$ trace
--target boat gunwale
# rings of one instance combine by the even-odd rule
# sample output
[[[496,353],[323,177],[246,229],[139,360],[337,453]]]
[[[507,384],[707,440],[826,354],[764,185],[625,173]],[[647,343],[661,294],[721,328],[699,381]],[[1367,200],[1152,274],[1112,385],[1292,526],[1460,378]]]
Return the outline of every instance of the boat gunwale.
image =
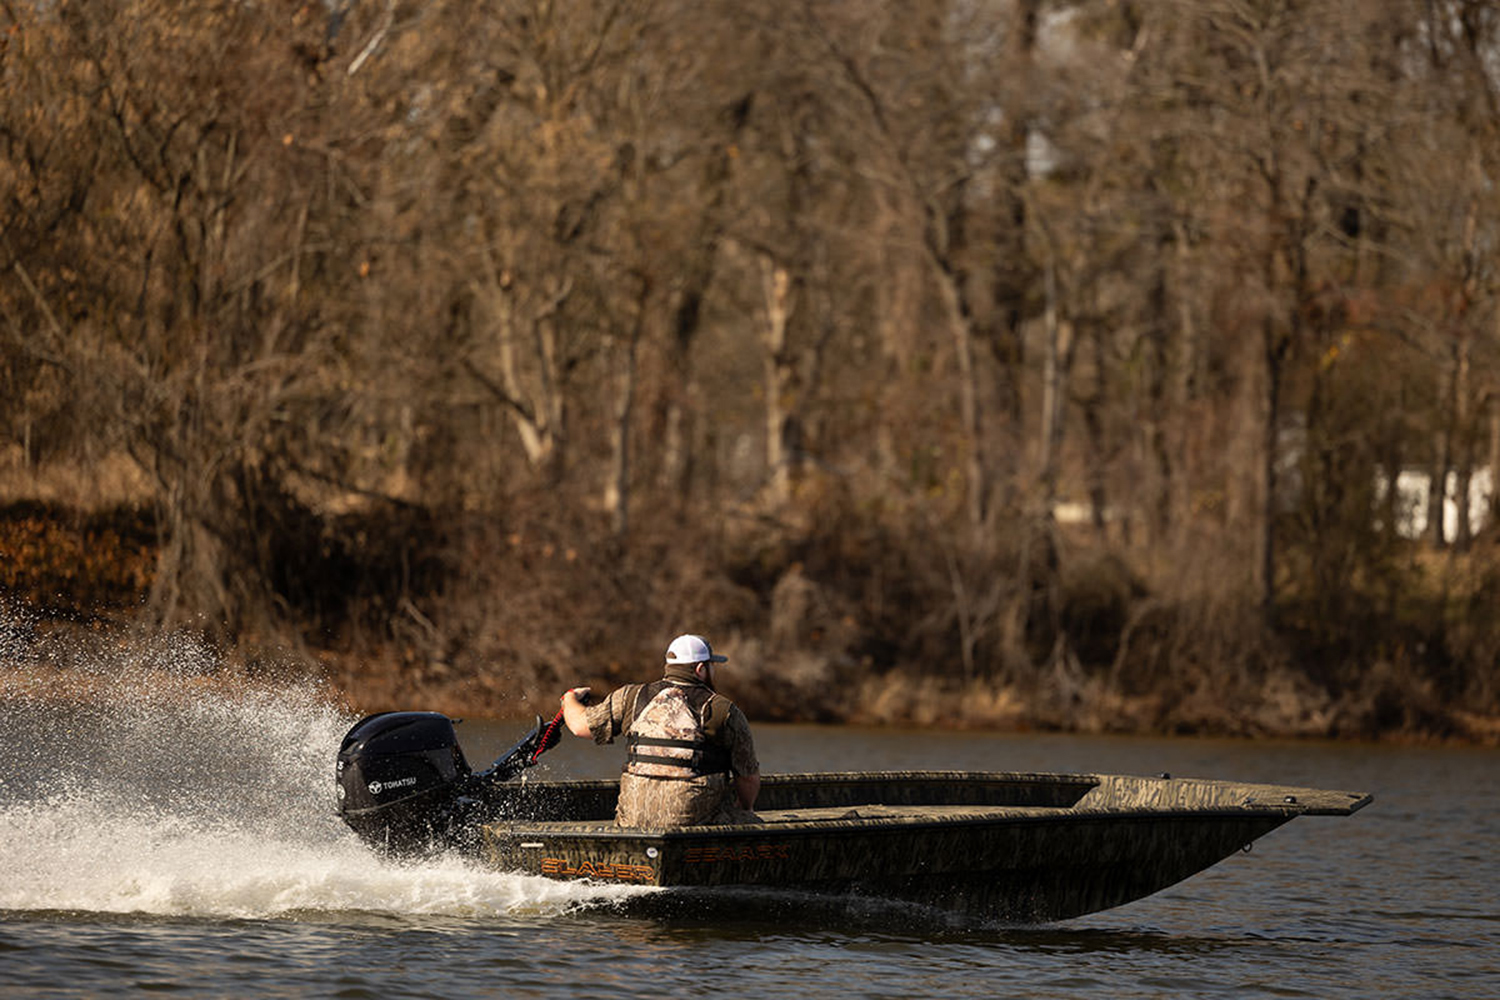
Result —
[[[544,836],[599,840],[687,841],[713,839],[757,839],[812,836],[843,832],[853,834],[885,830],[902,833],[1002,824],[1041,824],[1063,822],[1142,822],[1175,819],[1209,820],[1214,819],[1275,818],[1284,822],[1301,815],[1349,815],[1374,801],[1368,793],[1188,777],[1082,774],[1053,774],[1042,772],[878,771],[870,772],[810,772],[766,776],[763,787],[890,781],[972,783],[996,785],[1058,785],[1098,789],[1111,779],[1201,784],[1221,788],[1242,788],[1249,794],[1237,803],[1198,805],[1140,803],[1122,807],[1069,805],[981,804],[958,803],[952,808],[965,810],[944,815],[920,814],[936,804],[910,806],[912,814],[899,815],[772,819],[764,823],[720,824],[670,828],[618,827],[610,819],[556,820],[500,819],[483,824],[493,835],[510,839],[522,836]],[[615,779],[567,779],[527,783],[534,792],[555,788],[594,790],[612,787]],[[899,810],[900,805],[869,803],[826,807],[800,807],[808,810],[848,808],[852,812],[871,805]],[[794,808],[765,810],[766,816],[799,811]],[[1325,800],[1332,796],[1349,800],[1337,806]],[[1253,798],[1253,793],[1279,797],[1279,801]]]
[[[720,824],[678,828],[618,827],[606,821],[498,821],[484,824],[485,828],[507,838],[534,837],[662,842],[723,839],[772,839],[845,833],[853,835],[884,832],[907,834],[929,830],[1004,825],[1090,824],[1105,823],[1143,823],[1172,821],[1241,820],[1249,818],[1292,819],[1301,813],[1267,808],[1245,809],[1219,806],[1213,809],[1135,810],[1129,812],[1075,811],[1054,807],[1044,814],[977,815],[793,821],[759,824]],[[991,807],[995,809],[1046,809],[1050,807]]]

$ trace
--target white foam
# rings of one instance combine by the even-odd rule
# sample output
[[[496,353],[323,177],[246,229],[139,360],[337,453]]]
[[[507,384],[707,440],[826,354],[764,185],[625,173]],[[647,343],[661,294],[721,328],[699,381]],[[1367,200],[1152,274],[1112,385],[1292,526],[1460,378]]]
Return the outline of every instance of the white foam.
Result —
[[[57,910],[226,918],[262,918],[342,911],[463,917],[549,915],[584,906],[606,904],[643,891],[637,888],[587,885],[485,870],[470,861],[452,857],[417,863],[396,863],[369,852],[334,815],[333,764],[339,743],[354,719],[333,708],[317,685],[302,680],[256,689],[203,686],[204,669],[217,667],[202,649],[186,643],[176,649],[172,670],[162,671],[159,650],[149,658],[132,649],[94,665],[85,699],[61,705],[52,697],[13,696],[0,719],[0,910]],[[25,672],[50,668],[9,658],[0,669]]]
[[[0,843],[6,843],[6,876],[0,880],[0,910],[61,910],[225,918],[265,918],[314,912],[353,911],[462,917],[553,913],[621,897],[620,890],[486,871],[456,857],[404,865],[378,858],[351,836],[335,830],[289,839],[268,838],[254,829],[168,813],[154,814],[80,793],[0,809]]]

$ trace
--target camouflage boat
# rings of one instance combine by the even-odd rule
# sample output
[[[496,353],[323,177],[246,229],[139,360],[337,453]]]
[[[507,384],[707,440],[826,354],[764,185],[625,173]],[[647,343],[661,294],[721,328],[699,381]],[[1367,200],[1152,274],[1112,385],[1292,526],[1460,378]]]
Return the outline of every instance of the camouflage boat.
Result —
[[[1107,909],[1157,892],[1220,861],[1299,815],[1349,815],[1372,800],[1357,793],[1186,778],[975,772],[902,771],[765,776],[756,810],[763,824],[659,830],[623,829],[612,824],[615,784],[611,781],[540,782],[521,785],[516,806],[523,817],[482,824],[482,854],[496,868],[551,876],[702,890],[730,886],[778,887],[915,902],[981,919],[1050,921]]]
[[[433,728],[427,738],[406,738],[401,751],[370,755],[371,739],[347,741],[340,757],[341,813],[370,842],[397,847],[438,843],[474,853],[496,868],[556,878],[663,887],[676,894],[710,894],[745,888],[913,902],[973,919],[1037,922],[1069,918],[1121,905],[1168,887],[1220,861],[1299,815],[1349,816],[1372,800],[1367,794],[1192,778],[989,772],[915,771],[767,775],[756,806],[762,823],[653,830],[614,825],[616,780],[510,781],[546,747],[541,725],[485,773],[467,773],[447,718],[430,713],[396,713]],[[444,794],[420,769],[419,744],[433,758],[452,765],[457,789]],[[393,781],[413,795],[381,799]]]

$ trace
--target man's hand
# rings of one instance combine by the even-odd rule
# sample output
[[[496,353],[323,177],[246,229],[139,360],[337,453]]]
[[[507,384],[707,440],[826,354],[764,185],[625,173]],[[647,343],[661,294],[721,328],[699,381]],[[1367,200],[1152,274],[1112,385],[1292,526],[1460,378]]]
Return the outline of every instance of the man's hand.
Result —
[[[565,722],[571,733],[582,738],[592,738],[592,734],[588,726],[585,708],[591,699],[591,689],[587,687],[569,688],[562,696],[561,704]]]

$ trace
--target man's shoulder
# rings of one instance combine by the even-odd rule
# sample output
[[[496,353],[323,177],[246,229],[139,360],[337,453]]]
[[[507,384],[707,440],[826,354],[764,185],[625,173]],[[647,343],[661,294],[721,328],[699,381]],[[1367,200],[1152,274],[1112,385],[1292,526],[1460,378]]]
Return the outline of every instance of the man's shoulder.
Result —
[[[725,696],[715,693],[708,706],[708,715],[716,731],[721,731],[733,736],[744,734],[748,736],[749,728],[748,718],[738,705]]]

